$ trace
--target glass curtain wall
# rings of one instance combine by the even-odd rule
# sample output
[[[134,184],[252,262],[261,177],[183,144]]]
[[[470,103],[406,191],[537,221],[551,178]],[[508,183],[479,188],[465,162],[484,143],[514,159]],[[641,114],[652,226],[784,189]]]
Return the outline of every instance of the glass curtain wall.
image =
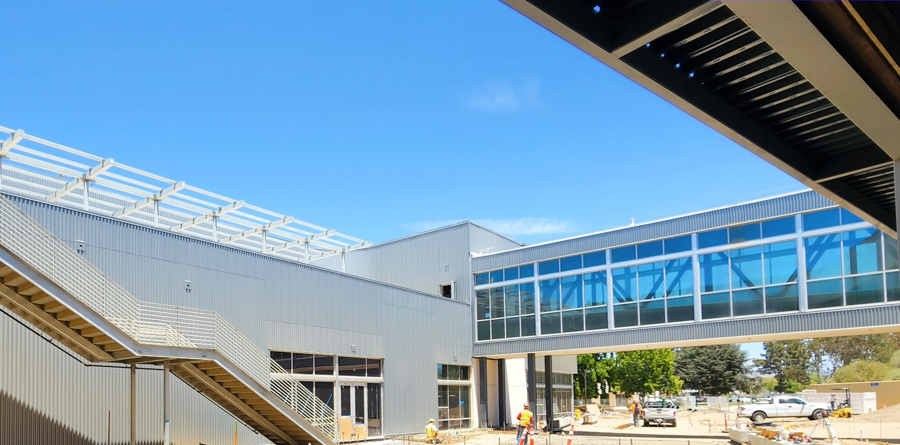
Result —
[[[467,428],[471,428],[471,392],[470,367],[445,364],[437,364],[438,388],[438,411],[439,415],[438,426],[440,430]]]

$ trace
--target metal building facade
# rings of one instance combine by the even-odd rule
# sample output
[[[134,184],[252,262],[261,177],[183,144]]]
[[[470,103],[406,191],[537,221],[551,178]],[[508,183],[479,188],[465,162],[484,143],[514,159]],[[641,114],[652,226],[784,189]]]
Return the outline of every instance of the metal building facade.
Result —
[[[396,434],[421,430],[422,417],[437,417],[437,407],[432,398],[421,396],[437,391],[436,363],[471,365],[472,348],[471,313],[469,304],[320,268],[281,260],[188,237],[21,198],[11,197],[17,205],[72,247],[83,246],[83,256],[140,300],[215,310],[261,348],[384,359],[383,411],[384,435]],[[60,363],[72,359],[45,345],[31,349],[21,357],[23,365],[40,368],[40,380],[68,382],[68,389],[59,387],[56,393],[44,393],[44,385],[23,383],[29,379],[15,378],[5,381],[2,391],[15,392],[21,406],[63,423],[64,418],[55,418],[52,400],[71,390],[72,381],[87,392],[96,391],[126,405],[128,400],[127,371],[117,371],[123,386],[107,385],[113,378],[90,367],[81,380],[61,371]],[[215,411],[228,415],[201,397],[186,410],[196,416],[213,416]],[[139,404],[161,394],[161,389],[139,382]],[[202,437],[215,437],[220,428],[193,421]],[[35,335],[25,331],[9,341],[22,347],[21,336]],[[159,431],[151,420],[148,416],[146,431]],[[27,386],[23,395],[12,385]],[[80,417],[97,413],[79,412]]]

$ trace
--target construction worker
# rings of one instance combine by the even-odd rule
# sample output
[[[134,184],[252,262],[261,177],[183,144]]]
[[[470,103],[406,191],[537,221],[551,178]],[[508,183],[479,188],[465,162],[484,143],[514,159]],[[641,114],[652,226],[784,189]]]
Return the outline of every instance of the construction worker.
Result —
[[[438,427],[436,426],[435,419],[431,418],[426,426],[426,432],[428,443],[435,444],[437,443],[438,431]]]
[[[633,417],[634,427],[639,427],[640,420],[640,416],[642,412],[643,408],[638,400],[633,400],[629,407],[629,411]]]
[[[529,402],[524,402],[523,408],[517,416],[518,423],[517,430],[517,445],[521,445],[523,433],[527,436],[527,432],[532,423],[533,417],[533,413],[529,410],[530,406]]]

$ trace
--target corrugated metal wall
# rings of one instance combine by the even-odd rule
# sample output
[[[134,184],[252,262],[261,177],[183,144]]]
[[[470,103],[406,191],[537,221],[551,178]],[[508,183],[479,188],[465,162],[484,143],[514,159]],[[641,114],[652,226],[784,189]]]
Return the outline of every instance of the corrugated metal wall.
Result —
[[[11,197],[20,207],[70,245],[81,239],[85,244],[85,257],[141,300],[215,310],[262,348],[351,355],[351,344],[357,345],[356,356],[384,357],[384,422],[386,435],[421,430],[422,417],[437,416],[435,363],[471,364],[472,336],[470,305],[319,268],[280,260],[170,233],[24,199]],[[462,236],[461,246],[466,246],[464,226],[461,231],[434,241],[434,246],[445,246]],[[52,372],[50,377],[72,385],[80,382]],[[467,265],[453,263],[449,272],[466,274]],[[185,291],[185,280],[192,281],[191,292]],[[26,404],[33,407],[34,401],[25,397]]]
[[[17,317],[0,314],[0,425],[0,443],[20,445],[31,444],[105,444],[107,439],[107,413],[110,413],[110,438],[113,443],[128,444],[130,413],[130,372],[128,368],[86,367],[77,359],[65,354],[66,348],[58,349],[30,329],[30,325]],[[230,443],[234,429],[235,418],[172,375],[171,380],[172,409],[170,438],[174,444],[213,444]],[[137,441],[146,444],[161,444],[163,438],[162,417],[162,372],[160,368],[140,367],[137,372]],[[239,443],[267,443],[266,438],[239,424]]]
[[[438,294],[440,284],[455,282],[455,300],[470,303],[471,297],[469,262],[470,252],[492,247],[492,252],[521,246],[516,242],[469,222],[456,224],[347,253],[344,262],[345,271],[351,274],[432,294]],[[314,262],[319,266],[337,270],[341,268],[340,255]]]
[[[833,202],[813,191],[803,192],[684,216],[615,230],[532,246],[501,253],[475,257],[473,261],[473,271],[482,271],[527,263],[615,246],[639,242],[751,221],[834,206]]]

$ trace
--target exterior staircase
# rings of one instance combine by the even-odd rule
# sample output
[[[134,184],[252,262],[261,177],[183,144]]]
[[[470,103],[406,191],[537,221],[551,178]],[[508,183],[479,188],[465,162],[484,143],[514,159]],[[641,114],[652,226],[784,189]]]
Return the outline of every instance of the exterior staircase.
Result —
[[[308,444],[334,445],[338,437],[337,419],[332,409],[321,401],[303,385],[290,379],[290,375],[267,354],[218,314],[212,311],[139,301],[7,199],[0,194],[0,304],[89,361],[165,365],[183,380],[277,444]]]

